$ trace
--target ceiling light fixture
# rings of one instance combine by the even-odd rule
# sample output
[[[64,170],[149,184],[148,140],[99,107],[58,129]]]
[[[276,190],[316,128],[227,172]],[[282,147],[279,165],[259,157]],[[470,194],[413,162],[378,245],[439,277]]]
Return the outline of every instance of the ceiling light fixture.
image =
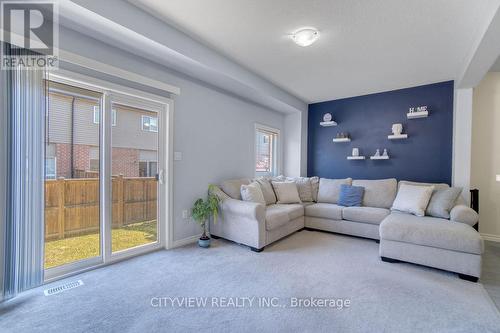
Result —
[[[314,28],[302,28],[291,35],[292,40],[298,45],[304,47],[309,46],[315,42],[319,37],[320,35],[318,30]]]

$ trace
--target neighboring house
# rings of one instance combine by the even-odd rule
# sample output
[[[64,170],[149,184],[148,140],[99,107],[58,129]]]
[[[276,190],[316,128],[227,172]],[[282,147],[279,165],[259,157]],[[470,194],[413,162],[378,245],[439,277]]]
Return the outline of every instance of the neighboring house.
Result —
[[[97,177],[99,169],[99,125],[100,117],[98,101],[78,96],[74,96],[53,92],[49,92],[49,110],[47,119],[46,156],[46,178],[90,178]],[[156,175],[157,169],[158,126],[157,113],[121,105],[114,105],[112,116],[112,175],[121,175],[128,177],[152,177]]]

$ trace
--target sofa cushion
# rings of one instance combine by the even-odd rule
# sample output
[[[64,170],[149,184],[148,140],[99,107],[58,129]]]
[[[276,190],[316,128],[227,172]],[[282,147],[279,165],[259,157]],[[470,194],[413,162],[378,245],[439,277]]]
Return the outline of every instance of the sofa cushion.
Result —
[[[311,217],[323,218],[327,219],[338,220],[342,220],[342,207],[335,204],[323,203],[314,203],[316,204],[309,205],[305,207],[305,215]]]
[[[290,220],[293,220],[298,218],[304,216],[304,206],[301,204],[288,204],[284,205],[279,205],[281,206],[285,206],[284,208],[288,213]]]
[[[355,186],[343,184],[340,191],[338,205],[343,206],[349,207],[354,206],[361,206],[364,192],[364,188],[360,186]]]
[[[446,189],[450,187],[448,184],[444,183],[431,183],[419,182],[407,181],[403,180],[398,182],[398,188],[403,184],[421,186],[434,186],[435,190],[441,190]]]
[[[224,192],[232,198],[234,199],[241,200],[241,185],[246,185],[250,184],[250,180],[248,179],[232,179],[234,180],[229,180],[223,181],[220,187],[223,191]]]
[[[402,184],[399,188],[396,198],[390,210],[395,210],[403,212],[407,212],[419,216],[424,216],[425,212],[434,189],[434,186],[422,186],[416,185]]]
[[[273,230],[282,226],[286,224],[290,221],[300,217],[304,215],[304,207],[300,204],[275,204],[267,206],[266,211],[266,230]]]
[[[266,203],[262,192],[261,187],[258,182],[253,182],[248,185],[241,185],[241,191],[240,189],[242,199],[243,201],[247,201],[259,203],[266,205]]]
[[[384,208],[368,207],[345,207],[342,211],[342,215],[343,219],[349,221],[365,223],[374,224],[378,225],[390,214],[390,210]]]
[[[330,203],[337,204],[340,192],[340,186],[343,184],[351,185],[352,181],[352,178],[340,179],[331,179],[321,178],[319,184],[319,188],[318,193],[317,202],[324,203]]]
[[[389,209],[391,207],[396,196],[397,188],[397,180],[393,178],[389,179],[371,180],[353,180],[351,185],[357,186],[361,186],[365,188],[362,205],[369,207],[385,208]]]
[[[474,254],[482,254],[483,250],[483,242],[478,232],[468,225],[463,223],[459,223],[440,218],[430,217],[419,217],[409,214],[396,212],[392,212],[389,216],[384,219],[380,225],[380,235],[381,239],[403,242],[420,245]]]
[[[266,224],[266,230],[272,230],[280,227],[286,224],[290,221],[288,214],[286,210],[275,207],[273,207],[277,205],[271,205],[266,208],[265,218]]]
[[[265,177],[259,177],[254,180],[254,181],[258,182],[261,188],[265,201],[267,205],[274,204],[276,203],[277,199],[269,178]]]

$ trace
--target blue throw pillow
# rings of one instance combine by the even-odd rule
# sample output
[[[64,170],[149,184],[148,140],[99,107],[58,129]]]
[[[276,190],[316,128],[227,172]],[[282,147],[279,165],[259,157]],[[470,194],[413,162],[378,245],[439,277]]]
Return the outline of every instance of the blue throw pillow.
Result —
[[[343,184],[340,189],[340,194],[339,196],[338,205],[349,207],[354,206],[361,206],[362,201],[364,193],[364,187],[358,186],[354,186]]]

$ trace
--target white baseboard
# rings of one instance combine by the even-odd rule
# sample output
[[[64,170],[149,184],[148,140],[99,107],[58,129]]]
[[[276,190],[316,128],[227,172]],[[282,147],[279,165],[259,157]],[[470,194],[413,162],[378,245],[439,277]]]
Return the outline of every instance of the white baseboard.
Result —
[[[481,236],[484,240],[496,242],[500,242],[500,235],[496,235],[490,234],[480,233]]]
[[[193,243],[197,242],[200,237],[201,237],[201,232],[200,234],[189,237],[182,239],[178,240],[174,240],[173,243],[172,248],[174,248],[184,246]]]

